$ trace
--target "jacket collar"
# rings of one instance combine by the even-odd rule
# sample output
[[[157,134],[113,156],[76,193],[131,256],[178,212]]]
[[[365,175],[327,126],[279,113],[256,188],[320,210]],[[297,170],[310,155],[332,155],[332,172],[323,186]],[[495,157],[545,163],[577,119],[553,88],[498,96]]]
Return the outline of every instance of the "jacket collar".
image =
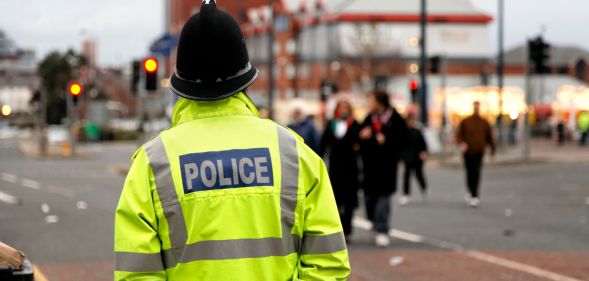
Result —
[[[173,110],[171,127],[173,127],[186,122],[198,119],[237,115],[242,115],[259,117],[259,113],[256,107],[246,94],[243,92],[239,92],[239,93],[224,99],[209,101],[202,101],[190,100],[180,97],[176,103]]]

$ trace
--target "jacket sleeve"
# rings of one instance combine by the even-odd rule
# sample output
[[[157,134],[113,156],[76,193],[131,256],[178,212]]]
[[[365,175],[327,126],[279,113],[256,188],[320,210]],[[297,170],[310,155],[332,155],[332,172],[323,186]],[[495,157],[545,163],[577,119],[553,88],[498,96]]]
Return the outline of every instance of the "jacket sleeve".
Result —
[[[424,132],[418,131],[419,132],[420,150],[419,152],[428,152],[428,148],[427,143],[425,140],[425,137],[423,133]]]
[[[494,153],[496,148],[495,139],[491,125],[487,122],[486,131],[485,129],[486,142],[490,145],[492,153]]]
[[[114,281],[149,280],[166,280],[161,251],[161,246],[157,230],[157,219],[154,206],[154,193],[153,174],[150,168],[145,151],[141,148],[135,155],[124,185],[115,214],[115,236],[114,240],[115,264]]]
[[[324,157],[329,147],[331,146],[333,138],[333,134],[331,130],[331,122],[327,122],[323,133],[321,137],[318,154],[320,157]]]
[[[303,166],[303,175],[313,174],[317,176],[312,179],[305,179],[308,187],[304,201],[303,220],[303,233],[298,272],[298,280],[346,280],[350,273],[348,253],[336,204],[326,168],[322,160],[315,156],[306,158],[314,159],[307,167]]]
[[[456,132],[455,136],[456,144],[460,144],[460,143],[464,142],[463,134],[464,130],[463,128],[464,126],[464,120],[462,120],[459,124],[457,128],[456,127]]]

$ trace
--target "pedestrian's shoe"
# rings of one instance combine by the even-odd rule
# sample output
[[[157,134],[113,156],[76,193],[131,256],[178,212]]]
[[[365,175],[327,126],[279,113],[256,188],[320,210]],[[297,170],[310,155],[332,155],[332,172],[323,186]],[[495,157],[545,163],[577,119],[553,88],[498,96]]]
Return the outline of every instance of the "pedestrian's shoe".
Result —
[[[480,199],[476,197],[474,197],[469,201],[469,205],[473,208],[477,208],[478,207],[480,203]]]
[[[427,202],[428,200],[428,195],[426,190],[422,190],[421,195],[421,197],[422,201]]]
[[[403,206],[409,203],[410,200],[408,196],[404,195],[400,197],[398,201],[401,206]]]
[[[375,242],[376,246],[381,247],[386,247],[390,245],[390,240],[389,236],[385,233],[378,233],[375,237]]]
[[[471,198],[470,194],[466,193],[464,196],[464,198],[467,204],[470,204],[471,202],[472,196]]]

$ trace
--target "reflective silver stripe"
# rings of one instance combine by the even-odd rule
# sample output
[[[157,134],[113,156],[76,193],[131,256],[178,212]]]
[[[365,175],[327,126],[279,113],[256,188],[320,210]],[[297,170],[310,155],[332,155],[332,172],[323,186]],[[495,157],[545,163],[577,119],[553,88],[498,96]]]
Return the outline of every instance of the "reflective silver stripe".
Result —
[[[164,270],[164,266],[162,262],[162,258],[161,253],[141,253],[119,252],[115,252],[115,271],[136,272],[156,272]]]
[[[283,247],[290,247],[292,244],[298,253],[300,251],[301,239],[291,233],[293,227],[295,222],[295,212],[298,201],[298,180],[299,172],[298,153],[296,145],[296,138],[284,127],[277,125],[281,168],[281,184],[280,197],[281,219],[281,223],[283,239]]]
[[[295,211],[297,206],[298,178],[299,168],[296,144],[296,138],[285,128],[278,126],[278,136],[281,166],[281,183],[280,198],[281,216],[282,238],[239,239],[229,240],[208,240],[186,245],[187,235],[186,226],[181,206],[179,204],[170,169],[170,165],[160,135],[145,145],[145,149],[154,175],[157,193],[160,198],[169,227],[172,249],[163,250],[160,258],[166,268],[174,267],[179,262],[189,262],[199,260],[215,260],[264,257],[269,256],[283,256],[300,251],[301,238],[291,233],[295,220]]]
[[[332,234],[319,236],[309,235],[305,235],[303,239],[303,243],[301,253],[302,255],[313,254],[327,254],[345,250],[347,249],[344,236],[342,232]]]
[[[181,206],[179,203],[170,168],[170,163],[168,158],[160,135],[144,145],[154,177],[156,188],[163,210],[168,225],[170,241],[174,260],[179,260],[187,240],[187,232],[184,217]],[[171,263],[171,261],[166,261],[166,263]]]

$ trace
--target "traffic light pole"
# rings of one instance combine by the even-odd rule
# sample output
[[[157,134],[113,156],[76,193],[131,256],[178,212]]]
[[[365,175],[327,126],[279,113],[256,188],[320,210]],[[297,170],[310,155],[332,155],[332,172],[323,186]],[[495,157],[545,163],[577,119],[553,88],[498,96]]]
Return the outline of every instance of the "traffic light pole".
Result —
[[[523,157],[524,161],[528,161],[530,158],[530,145],[531,131],[529,119],[530,115],[529,105],[531,101],[531,94],[532,88],[531,84],[532,72],[533,68],[531,63],[528,58],[526,65],[526,75],[525,79],[526,83],[525,98],[526,110],[525,108],[524,131]]]
[[[497,65],[498,91],[498,105],[497,128],[498,135],[497,138],[497,143],[499,147],[503,147],[504,141],[503,106],[503,99],[504,77],[504,14],[504,0],[498,0],[498,54]]]
[[[420,78],[421,82],[420,84],[421,96],[420,94],[421,119],[424,126],[427,127],[428,125],[428,110],[427,106],[428,102],[427,95],[427,81],[426,74],[427,70],[426,63],[426,23],[427,17],[426,4],[426,0],[421,0],[421,5],[420,28],[420,62],[419,66]]]
[[[67,120],[68,140],[70,147],[70,155],[75,155],[75,150],[76,142],[75,137],[72,131],[74,123],[74,106],[73,97],[70,93],[66,93],[66,106]]]

